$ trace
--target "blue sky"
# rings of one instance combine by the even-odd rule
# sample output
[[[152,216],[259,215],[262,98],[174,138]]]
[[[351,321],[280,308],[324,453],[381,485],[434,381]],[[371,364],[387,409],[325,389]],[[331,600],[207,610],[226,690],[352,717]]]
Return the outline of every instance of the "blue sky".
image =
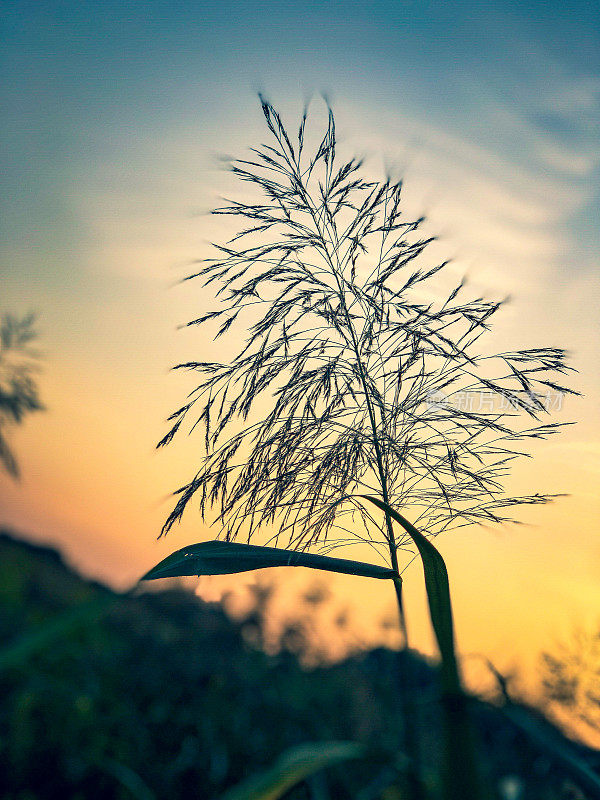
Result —
[[[597,150],[600,11],[593,4],[443,3],[266,2],[180,3],[18,3],[5,3],[4,26],[3,152],[8,183],[5,239],[25,233],[53,236],[66,225],[74,237],[85,236],[85,223],[68,204],[70,187],[110,160],[177,125],[195,125],[199,148],[245,141],[235,129],[257,129],[255,90],[265,89],[275,102],[296,110],[307,95],[324,91],[341,111],[349,103],[356,122],[371,121],[371,129],[377,130],[376,115],[384,113],[428,124],[466,142],[484,144],[490,154],[509,159],[511,165],[528,167],[545,138],[547,154],[576,185],[593,177],[596,185],[575,211],[567,208],[565,216],[578,234],[579,247],[598,245],[593,213],[598,201],[597,170],[586,169],[584,158]],[[48,289],[60,272],[59,264],[39,276]],[[72,281],[74,272],[63,266]]]

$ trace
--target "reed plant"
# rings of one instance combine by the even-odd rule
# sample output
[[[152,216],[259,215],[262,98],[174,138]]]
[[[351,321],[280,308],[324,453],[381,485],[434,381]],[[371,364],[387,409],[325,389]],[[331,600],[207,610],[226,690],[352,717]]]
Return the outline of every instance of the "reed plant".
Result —
[[[395,589],[404,646],[409,647],[400,574],[416,550],[422,559],[433,627],[441,654],[442,705],[447,737],[446,797],[482,797],[454,644],[447,569],[431,539],[450,528],[509,520],[516,506],[548,502],[549,494],[508,495],[504,488],[513,460],[527,454],[527,443],[556,433],[561,425],[544,422],[546,393],[571,392],[560,379],[569,370],[563,350],[552,347],[490,353],[481,343],[502,303],[471,296],[462,280],[442,295],[449,262],[431,264],[427,258],[432,237],[423,234],[423,219],[404,218],[401,181],[371,179],[360,159],[338,159],[334,116],[330,108],[323,134],[313,139],[305,112],[293,136],[271,103],[260,97],[270,141],[229,164],[232,172],[248,189],[241,199],[230,200],[212,213],[234,219],[237,231],[188,277],[213,291],[217,304],[188,324],[210,326],[216,339],[241,329],[248,333],[234,356],[226,361],[191,361],[176,367],[199,375],[197,386],[170,419],[171,427],[158,446],[167,445],[186,424],[203,430],[204,450],[197,473],[176,492],[177,501],[162,530],[165,534],[195,500],[204,518],[221,526],[221,541],[200,543],[178,551],[149,572],[146,579],[188,574],[217,574],[287,564],[390,579]],[[413,769],[409,784],[412,797],[424,797],[409,698],[405,691],[406,742]],[[366,544],[377,553],[373,564],[329,557],[333,548],[354,542]],[[261,545],[252,543],[262,529]]]

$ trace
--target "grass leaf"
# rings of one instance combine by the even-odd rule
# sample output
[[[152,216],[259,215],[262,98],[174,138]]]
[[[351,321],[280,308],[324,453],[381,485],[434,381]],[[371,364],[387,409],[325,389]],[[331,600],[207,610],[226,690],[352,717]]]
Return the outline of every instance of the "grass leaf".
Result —
[[[453,619],[447,570],[443,558],[431,542],[413,525],[388,504],[376,497],[367,495],[358,496],[369,501],[388,514],[410,535],[418,550],[422,561],[431,620],[442,659],[444,679],[447,689],[456,690],[460,688],[454,643]]]
[[[399,524],[410,535],[418,550],[422,561],[431,620],[441,656],[441,674],[442,690],[441,701],[444,721],[446,761],[444,780],[444,800],[485,800],[491,795],[481,781],[479,771],[479,762],[473,729],[468,708],[468,697],[463,693],[454,644],[453,618],[447,570],[443,558],[431,542],[419,530],[388,504],[376,497],[368,495],[358,495],[379,508]]]
[[[184,547],[169,556],[143,576],[142,580],[148,580],[171,577],[230,574],[270,567],[289,566],[305,567],[346,574],[383,579],[393,578],[394,573],[391,569],[367,563],[277,548],[214,540]]]
[[[431,542],[419,530],[388,504],[376,497],[368,495],[357,495],[378,507],[404,528],[415,543],[422,561],[431,620],[441,656],[441,674],[442,690],[441,701],[444,719],[446,762],[444,785],[444,800],[483,800],[490,795],[480,781],[477,750],[468,708],[468,698],[463,692],[455,653],[452,610],[447,570],[443,558]]]
[[[550,734],[546,726],[542,724],[524,709],[512,703],[507,703],[501,710],[504,715],[551,759],[556,763],[585,791],[590,793],[590,797],[600,797],[600,778],[576,752],[575,748],[569,747],[562,737],[555,737]]]
[[[221,800],[276,800],[292,787],[309,776],[326,767],[346,760],[360,758],[364,753],[364,749],[357,743],[331,741],[333,742],[318,742],[296,746],[284,752],[270,769],[251,777],[227,792]]]

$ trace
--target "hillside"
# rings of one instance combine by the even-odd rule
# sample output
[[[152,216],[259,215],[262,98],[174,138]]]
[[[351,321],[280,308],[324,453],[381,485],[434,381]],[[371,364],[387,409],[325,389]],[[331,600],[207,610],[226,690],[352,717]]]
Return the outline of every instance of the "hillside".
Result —
[[[293,651],[302,651],[302,619],[285,634],[281,653],[271,657],[260,650],[261,603],[241,622],[233,622],[219,605],[207,604],[182,589],[119,595],[74,573],[55,551],[29,544],[3,532],[0,536],[0,719],[0,796],[14,800],[37,798],[211,798],[271,761],[290,745],[341,738],[366,743],[371,756],[364,761],[328,771],[326,781],[318,784],[319,797],[344,798],[399,798],[393,787],[402,762],[395,750],[403,732],[394,681],[394,652],[378,649],[333,666],[304,670]],[[567,741],[550,723],[522,706],[511,707],[512,718],[491,705],[474,701],[474,711],[481,731],[488,784],[497,789],[517,776],[527,798],[598,797],[580,792],[567,757],[595,766],[598,755]],[[423,742],[422,757],[431,774],[440,752],[436,720],[436,674],[417,654],[411,656],[409,667]],[[307,787],[298,787],[293,796],[310,797]]]

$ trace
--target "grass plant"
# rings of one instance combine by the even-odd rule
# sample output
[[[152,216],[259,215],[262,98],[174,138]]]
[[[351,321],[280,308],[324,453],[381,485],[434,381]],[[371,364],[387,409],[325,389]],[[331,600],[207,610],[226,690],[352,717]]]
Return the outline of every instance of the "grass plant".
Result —
[[[215,339],[242,328],[248,335],[236,354],[227,362],[191,361],[176,367],[199,375],[198,385],[170,419],[171,427],[158,446],[167,445],[186,423],[203,430],[204,452],[196,475],[176,492],[177,501],[162,530],[165,534],[195,500],[205,518],[220,525],[223,540],[186,547],[151,570],[146,579],[185,574],[217,574],[285,563],[312,566],[305,558],[322,558],[318,568],[358,574],[376,566],[327,557],[336,546],[360,541],[372,547],[385,575],[394,584],[405,648],[409,641],[402,597],[402,570],[417,551],[422,560],[433,627],[442,659],[442,705],[447,735],[446,798],[482,797],[454,642],[448,577],[442,557],[429,540],[446,530],[475,523],[504,522],[517,506],[548,502],[549,494],[507,495],[504,485],[514,459],[527,454],[527,442],[554,434],[562,426],[545,422],[547,392],[573,392],[561,383],[569,369],[562,349],[551,347],[491,353],[481,342],[503,302],[469,297],[463,280],[442,294],[449,263],[427,264],[427,249],[433,238],[422,234],[424,219],[404,219],[401,182],[372,180],[359,159],[338,160],[334,116],[330,108],[323,135],[313,140],[305,111],[293,136],[273,106],[260,97],[270,140],[229,166],[249,192],[213,211],[238,222],[238,231],[188,277],[213,291],[218,304],[188,324],[212,326]],[[406,750],[413,770],[407,788],[413,798],[424,797],[408,692],[405,695]],[[250,543],[264,530],[261,546]]]

